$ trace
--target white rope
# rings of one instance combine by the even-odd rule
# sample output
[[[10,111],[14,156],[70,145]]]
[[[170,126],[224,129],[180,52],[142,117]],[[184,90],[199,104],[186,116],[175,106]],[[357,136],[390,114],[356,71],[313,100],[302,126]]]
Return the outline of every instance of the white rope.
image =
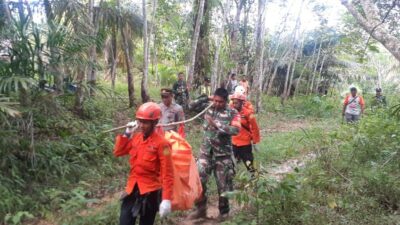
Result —
[[[196,119],[206,112],[207,110],[213,106],[213,103],[212,103],[209,105],[202,111],[195,116],[189,119],[181,121],[165,124],[157,124],[157,126],[165,127],[166,126],[172,126],[190,122]],[[129,126],[125,125],[123,126],[122,126],[114,128],[104,131],[103,132],[103,133],[107,133],[118,130],[123,129],[128,127]]]

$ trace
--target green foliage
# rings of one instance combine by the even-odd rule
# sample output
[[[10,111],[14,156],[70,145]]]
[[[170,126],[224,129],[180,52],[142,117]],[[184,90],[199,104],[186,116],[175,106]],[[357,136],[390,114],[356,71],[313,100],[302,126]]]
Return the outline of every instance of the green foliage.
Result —
[[[275,97],[264,97],[264,107],[267,111],[282,114],[289,117],[296,118],[303,118],[307,117],[316,118],[331,118],[340,113],[340,99],[324,96],[299,96],[294,99],[290,99],[282,105],[279,98]]]
[[[48,211],[60,210],[67,213],[72,213],[96,201],[94,197],[97,190],[107,188],[114,189],[112,182],[120,172],[126,169],[124,165],[112,155],[111,151],[113,147],[113,134],[103,134],[99,131],[111,128],[113,115],[121,106],[115,101],[103,99],[91,99],[86,102],[86,120],[76,118],[68,109],[73,101],[71,101],[72,96],[64,96],[56,98],[51,95],[39,94],[34,97],[32,106],[28,108],[21,108],[21,117],[13,118],[7,118],[8,124],[2,125],[1,135],[8,135],[0,140],[0,165],[1,169],[0,176],[0,216],[5,223],[18,224],[24,219],[44,214]],[[122,185],[119,181],[117,187]]]
[[[400,144],[400,123],[392,118],[387,111],[380,111],[363,118],[359,125],[345,125],[327,133],[320,132],[306,137],[318,157],[303,169],[298,169],[293,173],[288,175],[279,183],[271,179],[268,174],[261,173],[255,180],[248,180],[248,176],[240,176],[240,191],[236,196],[239,202],[248,207],[246,211],[227,224],[364,224],[397,224],[399,218],[396,214],[399,208],[400,198],[400,182],[399,178],[400,170],[398,162],[400,156],[398,148]]]

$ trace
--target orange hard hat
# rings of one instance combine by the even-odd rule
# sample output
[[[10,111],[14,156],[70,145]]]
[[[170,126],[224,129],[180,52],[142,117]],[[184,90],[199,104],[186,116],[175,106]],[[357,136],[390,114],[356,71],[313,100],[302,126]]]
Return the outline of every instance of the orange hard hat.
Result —
[[[136,119],[149,120],[156,120],[160,119],[161,115],[161,109],[158,104],[157,104],[153,102],[149,102],[142,104],[136,112]]]
[[[238,93],[234,93],[231,97],[231,99],[236,99],[244,101],[246,100],[246,96],[244,94]]]

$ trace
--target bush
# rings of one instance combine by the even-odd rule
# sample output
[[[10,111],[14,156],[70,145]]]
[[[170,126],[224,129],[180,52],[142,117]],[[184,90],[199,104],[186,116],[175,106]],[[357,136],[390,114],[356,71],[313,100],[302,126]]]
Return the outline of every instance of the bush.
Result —
[[[400,140],[400,122],[390,116],[389,112],[383,110],[367,116],[357,125],[344,125],[339,129],[334,130],[327,135],[320,135],[318,143],[313,150],[317,153],[317,159],[309,164],[304,168],[286,176],[281,183],[271,180],[267,174],[263,174],[250,182],[246,175],[239,179],[240,186],[239,191],[235,195],[238,201],[244,204],[248,210],[229,224],[346,224],[398,224],[398,215],[400,203],[400,166],[399,162],[400,156],[399,152]],[[311,143],[319,138],[313,134]]]
[[[7,224],[18,224],[25,218],[42,215],[49,211],[66,211],[70,212],[79,209],[92,201],[98,191],[105,188],[113,188],[109,181],[115,180],[126,169],[124,164],[112,155],[113,141],[113,134],[102,134],[101,131],[110,128],[113,123],[113,115],[122,105],[100,97],[86,101],[85,106],[86,111],[85,119],[79,119],[69,110],[72,96],[64,96],[60,98],[55,98],[49,95],[39,95],[34,98],[31,108],[21,108],[22,118],[8,118],[8,123],[2,123],[1,135],[5,137],[0,139],[0,199],[0,218]],[[118,181],[118,189],[123,184]]]
[[[333,97],[321,96],[300,96],[293,99],[289,99],[284,103],[286,104],[282,106],[280,98],[276,97],[272,97],[264,96],[264,107],[267,111],[276,113],[280,113],[285,115],[289,117],[302,118],[308,117],[321,118],[328,118],[335,117],[335,115],[340,115],[340,111],[342,106],[339,99]]]

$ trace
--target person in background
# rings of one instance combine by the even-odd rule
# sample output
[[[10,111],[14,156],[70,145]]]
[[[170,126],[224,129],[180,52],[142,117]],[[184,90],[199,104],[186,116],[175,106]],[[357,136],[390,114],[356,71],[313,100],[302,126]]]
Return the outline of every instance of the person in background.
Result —
[[[386,107],[387,105],[386,97],[383,95],[382,94],[382,89],[380,88],[376,88],[376,95],[375,95],[373,100],[372,107]]]
[[[229,94],[233,94],[235,90],[236,86],[238,86],[238,81],[236,79],[236,75],[237,74],[233,73],[230,75],[230,79],[228,80],[226,88]]]
[[[258,125],[255,117],[252,111],[243,107],[246,101],[246,97],[244,94],[236,93],[230,98],[233,100],[233,107],[238,111],[240,115],[241,127],[239,134],[232,137],[233,151],[235,157],[238,161],[242,161],[245,165],[247,169],[251,174],[253,178],[256,171],[253,164],[254,158],[252,151],[252,146],[260,142],[260,133]]]
[[[182,71],[178,75],[178,80],[173,86],[173,91],[176,103],[183,107],[185,110],[187,107],[188,100],[189,96],[189,93],[186,82],[184,79],[184,75]]]
[[[245,109],[249,111],[249,112],[254,113],[254,107],[250,101],[246,100],[245,101],[243,104],[243,108],[247,108]],[[239,85],[239,86],[236,87],[233,95],[232,96],[236,94],[238,94],[245,95],[247,100],[247,97],[245,93],[245,89],[244,87]],[[232,103],[231,101],[230,106],[233,107],[233,102]]]
[[[234,165],[232,158],[232,144],[231,139],[233,135],[238,135],[240,128],[240,117],[238,113],[235,109],[230,108],[227,104],[229,94],[225,88],[219,88],[214,92],[213,101],[213,107],[207,110],[204,119],[203,127],[204,131],[203,141],[201,147],[198,161],[199,173],[203,189],[202,197],[196,202],[196,210],[189,216],[193,219],[206,217],[207,207],[207,185],[210,174],[214,174],[217,186],[219,197],[219,202],[218,206],[221,220],[225,219],[230,211],[228,198],[221,195],[225,192],[233,190],[233,179],[235,174]]]
[[[242,86],[244,88],[244,92],[245,96],[248,96],[249,92],[249,85],[248,81],[247,81],[245,76],[244,75],[239,83],[239,86]]]
[[[210,79],[206,77],[205,79],[204,77],[204,81],[203,83],[200,87],[199,90],[200,90],[199,92],[199,96],[205,95],[207,96],[211,96],[211,92]]]
[[[352,93],[345,98],[342,112],[342,116],[346,118],[347,123],[353,123],[358,121],[363,113],[364,113],[365,105],[363,97],[359,95],[357,95],[357,88],[351,86],[350,91]]]
[[[130,157],[129,162],[131,167],[124,195],[121,199],[122,201],[120,216],[120,225],[134,225],[138,216],[140,216],[140,225],[153,225],[154,223],[157,211],[159,211],[161,217],[167,216],[171,211],[171,205],[173,185],[173,167],[171,159],[171,147],[167,141],[155,131],[157,123],[161,116],[161,110],[157,103],[148,102],[140,106],[136,113],[136,117],[137,121],[128,123],[124,135],[117,135],[113,154],[117,157],[129,155]],[[160,205],[160,198],[162,200]]]
[[[173,93],[172,89],[167,88],[163,88],[162,90],[161,88],[161,95],[162,101],[159,105],[161,109],[161,117],[160,122],[161,124],[165,124],[182,121],[185,120],[185,117],[183,109],[180,105],[174,102],[173,101]],[[165,126],[163,127],[163,131],[168,131],[172,130],[178,133],[184,138],[185,136],[184,128],[184,124],[182,123],[183,124],[172,126]]]

